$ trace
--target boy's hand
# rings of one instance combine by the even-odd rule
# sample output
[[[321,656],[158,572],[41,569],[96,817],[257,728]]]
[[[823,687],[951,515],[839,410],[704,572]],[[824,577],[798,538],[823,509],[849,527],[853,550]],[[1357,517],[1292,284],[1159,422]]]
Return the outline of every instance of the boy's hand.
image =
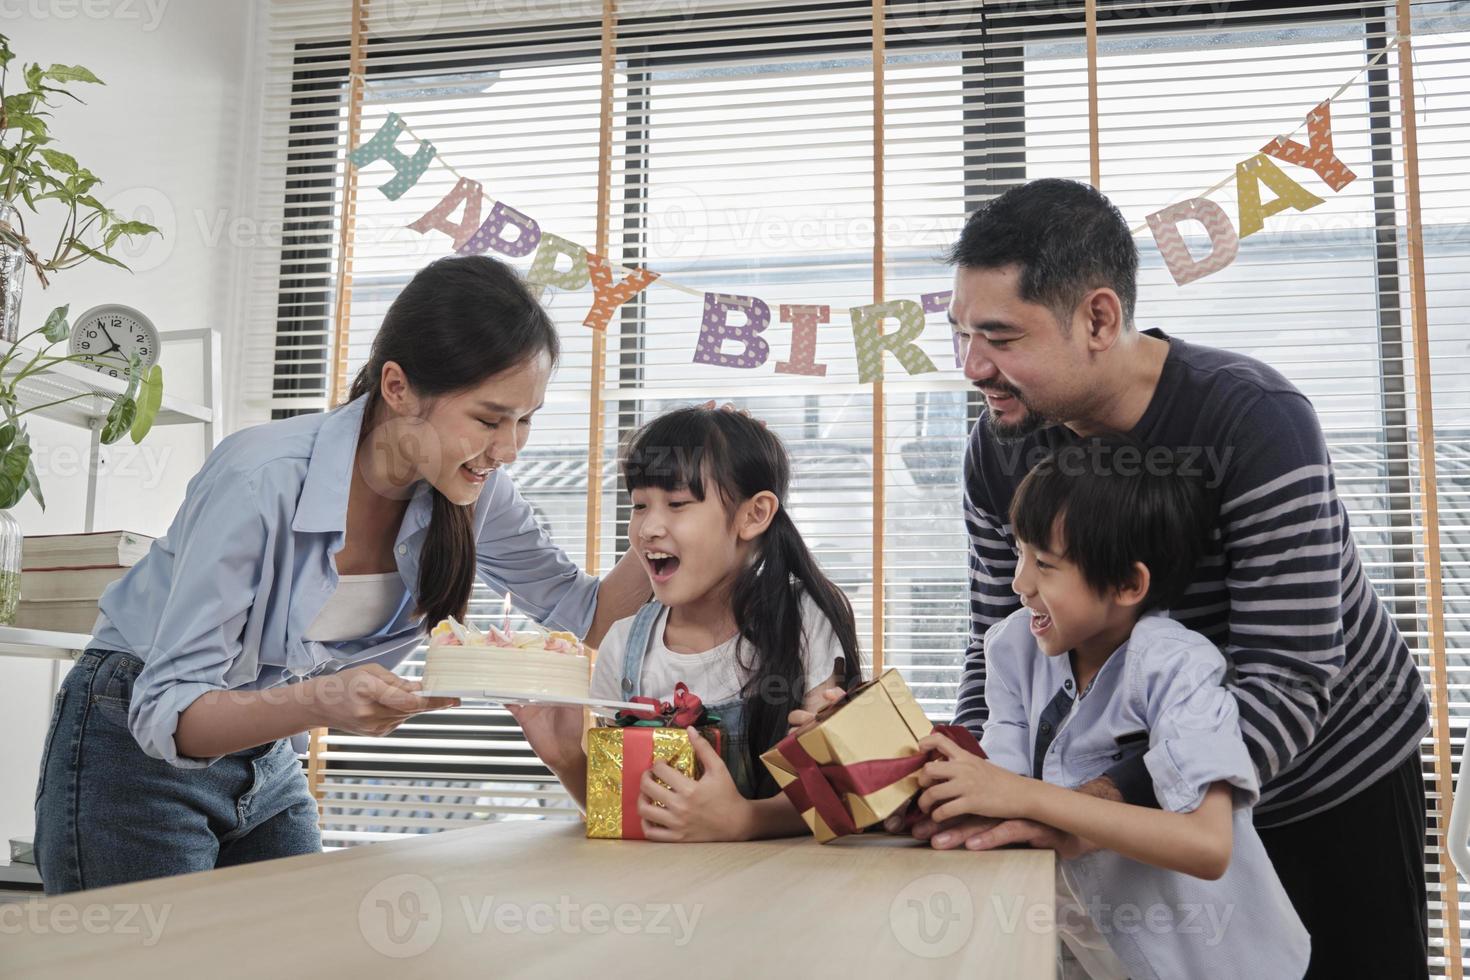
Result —
[[[720,754],[694,728],[688,728],[688,736],[704,772],[697,781],[684,775],[662,760],[658,760],[642,777],[638,810],[644,835],[651,842],[698,842],[743,840],[750,836],[751,803],[740,794]]]
[[[989,817],[1024,817],[1027,812],[1030,785],[1033,781],[1010,772],[961,748],[945,735],[934,733],[918,742],[920,751],[938,751],[944,758],[926,764],[919,774],[920,785],[928,787],[918,798],[919,808],[933,820],[939,822],[966,814],[983,815]]]

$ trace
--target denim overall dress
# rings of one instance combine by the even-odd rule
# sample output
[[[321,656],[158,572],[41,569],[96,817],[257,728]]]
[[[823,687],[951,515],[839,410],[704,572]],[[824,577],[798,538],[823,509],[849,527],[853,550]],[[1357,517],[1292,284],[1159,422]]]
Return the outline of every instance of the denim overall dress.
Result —
[[[710,713],[718,716],[723,734],[722,756],[739,791],[748,799],[754,799],[757,780],[752,772],[749,757],[744,703],[740,697],[706,706]],[[643,695],[641,688],[641,672],[644,659],[653,639],[653,630],[665,607],[655,600],[644,606],[635,616],[630,630],[624,655],[621,688],[623,699],[628,700]],[[655,696],[667,696],[673,692],[656,692]],[[699,691],[693,689],[692,694],[701,695]]]

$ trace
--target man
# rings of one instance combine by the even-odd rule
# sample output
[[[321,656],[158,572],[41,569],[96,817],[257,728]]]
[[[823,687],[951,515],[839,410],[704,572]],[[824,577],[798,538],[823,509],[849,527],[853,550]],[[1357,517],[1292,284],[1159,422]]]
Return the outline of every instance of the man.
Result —
[[[1335,485],[1321,427],[1309,401],[1278,372],[1250,358],[1133,327],[1138,257],[1131,233],[1112,203],[1088,185],[1050,178],[1018,186],[971,215],[949,256],[956,269],[950,316],[966,377],[986,396],[986,406],[971,434],[965,460],[965,511],[970,543],[971,630],[956,720],[978,731],[986,722],[984,639],[987,629],[1020,606],[1011,584],[1017,554],[1007,518],[1012,493],[1039,454],[1105,433],[1126,434],[1146,450],[1139,460],[1088,458],[1088,465],[1191,465],[1219,500],[1218,536],[1172,616],[1214,640],[1231,664],[1229,683],[1240,709],[1242,731],[1264,789],[1254,816],[1267,850],[1313,940],[1312,976],[1427,977],[1427,913],[1424,875],[1425,799],[1418,745],[1428,729],[1427,700],[1411,655],[1363,571]],[[1034,823],[969,819],[939,828],[926,821],[914,831],[938,847],[986,848],[1019,841],[1076,854],[1090,845]],[[1086,790],[1143,805],[1157,805],[1142,757],[1136,754]]]

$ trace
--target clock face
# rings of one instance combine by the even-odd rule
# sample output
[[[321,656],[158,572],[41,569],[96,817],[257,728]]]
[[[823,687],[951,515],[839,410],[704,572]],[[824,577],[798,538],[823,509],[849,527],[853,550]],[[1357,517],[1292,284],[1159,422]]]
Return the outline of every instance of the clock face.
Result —
[[[126,380],[131,354],[136,353],[141,361],[141,372],[145,375],[158,360],[159,342],[158,331],[143,313],[125,306],[109,304],[92,308],[76,320],[72,326],[69,349],[72,354],[82,356],[81,365],[95,369],[99,374]]]

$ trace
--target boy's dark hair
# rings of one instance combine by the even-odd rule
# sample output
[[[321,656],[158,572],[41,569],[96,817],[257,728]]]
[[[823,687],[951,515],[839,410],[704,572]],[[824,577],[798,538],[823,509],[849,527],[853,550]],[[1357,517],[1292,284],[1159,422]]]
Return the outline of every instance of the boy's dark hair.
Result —
[[[1039,303],[1051,309],[1065,330],[1084,293],[1099,287],[1110,287],[1120,298],[1124,325],[1133,325],[1139,258],[1133,236],[1117,208],[1103,195],[1088,184],[1057,178],[1044,178],[1017,185],[973,212],[945,258],[961,268],[995,269],[1015,264],[1021,267],[1020,296],[1025,301]]]
[[[1060,544],[1064,558],[1078,567],[1085,581],[1101,595],[1133,581],[1134,563],[1139,561],[1150,570],[1150,585],[1138,613],[1171,608],[1184,594],[1209,543],[1217,518],[1217,505],[1202,481],[1182,474],[1175,453],[1163,447],[1145,448],[1121,438],[1094,438],[1054,450],[1025,476],[1012,500],[1010,516],[1015,539],[1051,552]]]

